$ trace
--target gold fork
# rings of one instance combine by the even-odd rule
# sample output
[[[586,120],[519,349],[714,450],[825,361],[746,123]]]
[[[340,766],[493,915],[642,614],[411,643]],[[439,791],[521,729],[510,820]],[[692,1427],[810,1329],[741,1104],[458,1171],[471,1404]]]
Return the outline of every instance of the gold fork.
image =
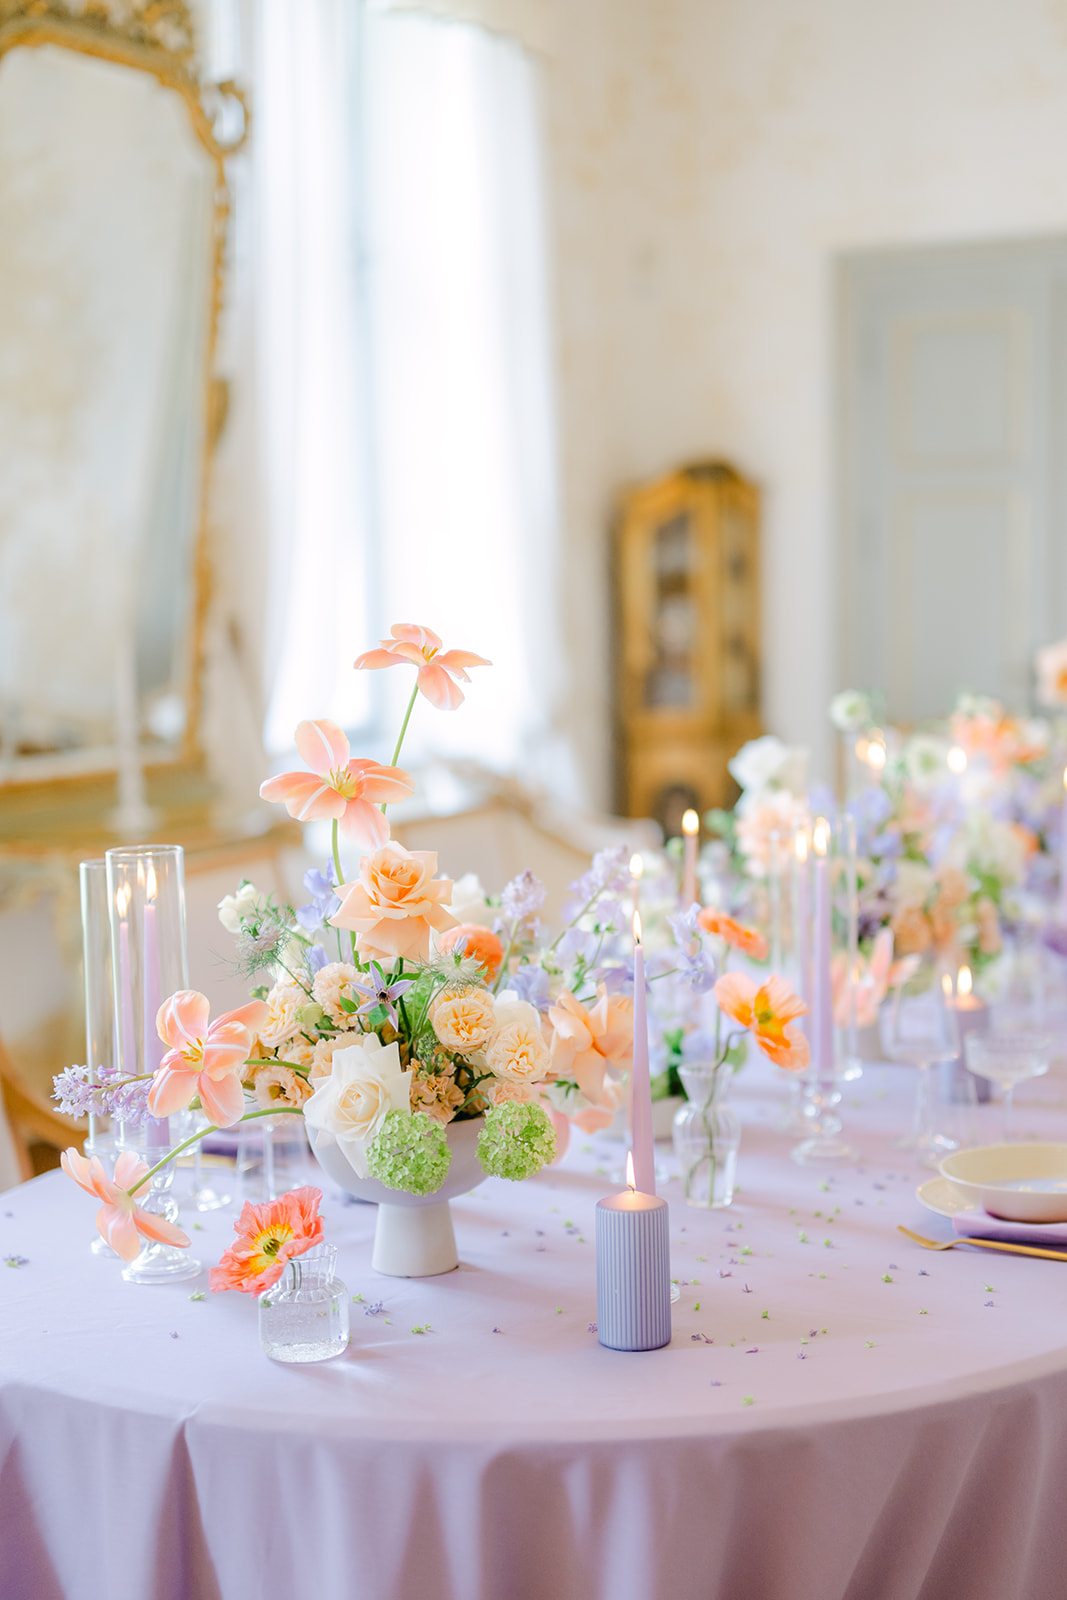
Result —
[[[1067,1253],[1048,1250],[1036,1247],[1001,1241],[989,1240],[962,1235],[950,1241],[942,1242],[930,1240],[898,1224],[898,1231],[924,1248],[937,1251],[948,1250],[960,1245],[968,1244],[994,1250],[1056,1260],[1067,1261]]]

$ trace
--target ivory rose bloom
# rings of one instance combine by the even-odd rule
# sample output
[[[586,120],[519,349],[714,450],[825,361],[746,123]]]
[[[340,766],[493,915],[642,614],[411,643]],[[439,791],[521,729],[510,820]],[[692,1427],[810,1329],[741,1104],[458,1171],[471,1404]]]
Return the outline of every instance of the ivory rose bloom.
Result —
[[[596,1005],[587,1009],[568,991],[564,991],[548,1014],[554,1030],[551,1046],[550,1066],[554,1076],[573,1078],[588,1101],[595,1105],[600,1104],[604,1096],[606,1070],[609,1063],[629,1064],[632,1059],[633,1037],[633,1002],[627,997],[607,994],[605,987],[600,985]]]
[[[337,1144],[359,1178],[368,1177],[366,1153],[391,1110],[410,1111],[411,1072],[402,1070],[397,1042],[383,1046],[375,1034],[361,1036],[361,1042],[335,1051],[331,1076],[318,1084],[304,1108],[305,1119],[309,1126],[329,1135]]]
[[[355,967],[349,963],[333,962],[322,967],[313,977],[312,994],[329,1018],[336,1024],[344,1023],[353,1013],[345,1011],[340,1004],[341,999],[353,1000],[352,986],[358,976]]]
[[[447,1049],[465,1054],[484,1045],[494,1024],[495,1014],[492,994],[481,988],[470,988],[462,990],[444,989],[430,1008],[430,1022],[439,1041]]]
[[[532,1084],[543,1079],[549,1070],[550,1052],[542,1031],[540,1015],[535,1007],[506,991],[496,1002],[494,1027],[485,1048],[485,1065],[499,1078],[522,1084]]]
[[[342,904],[330,921],[331,925],[354,932],[361,955],[391,961],[397,957],[421,962],[428,959],[431,929],[441,933],[455,926],[456,920],[447,909],[452,889],[452,880],[434,878],[438,860],[435,852],[410,851],[393,841],[362,857],[358,880],[337,888]]]
[[[256,1030],[261,1043],[272,1049],[284,1043],[300,1030],[300,1010],[310,1003],[308,994],[299,984],[287,983],[275,985],[268,995],[265,1003],[267,1012],[266,1021]]]

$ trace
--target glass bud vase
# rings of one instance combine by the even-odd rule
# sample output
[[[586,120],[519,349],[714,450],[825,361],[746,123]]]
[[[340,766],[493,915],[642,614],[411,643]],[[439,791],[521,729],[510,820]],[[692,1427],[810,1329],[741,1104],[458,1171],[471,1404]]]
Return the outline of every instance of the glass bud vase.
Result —
[[[336,1247],[319,1245],[286,1263],[283,1276],[259,1298],[259,1331],[262,1349],[272,1359],[289,1363],[311,1363],[335,1358],[346,1349],[349,1337],[349,1294],[346,1285],[335,1276]]]
[[[734,1109],[725,1103],[726,1086],[732,1074],[727,1066],[716,1068],[707,1063],[681,1066],[680,1074],[688,1099],[674,1118],[673,1137],[680,1178],[687,1204],[697,1207],[723,1208],[732,1204],[741,1134],[740,1120]]]

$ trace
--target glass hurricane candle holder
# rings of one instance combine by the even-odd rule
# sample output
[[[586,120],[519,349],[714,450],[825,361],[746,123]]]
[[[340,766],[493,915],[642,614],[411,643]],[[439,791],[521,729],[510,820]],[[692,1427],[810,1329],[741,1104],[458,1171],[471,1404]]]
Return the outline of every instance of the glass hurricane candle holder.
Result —
[[[79,863],[79,878],[83,949],[83,979],[85,1003],[86,1063],[90,1083],[95,1085],[115,1071],[117,1056],[115,1031],[109,905],[105,859],[101,857]],[[84,1152],[87,1157],[97,1156],[108,1161],[115,1151],[115,1133],[109,1120],[90,1112]],[[111,1256],[116,1254],[98,1233],[90,1246],[95,1254]]]
[[[673,1130],[674,1145],[683,1192],[689,1206],[706,1208],[726,1208],[733,1202],[742,1124],[737,1112],[725,1102],[727,1086],[733,1075],[729,1066],[715,1068],[709,1063],[693,1063],[681,1067],[679,1071],[688,1099],[675,1115]]]
[[[331,1359],[343,1353],[349,1341],[349,1291],[335,1273],[337,1251],[335,1246],[319,1245],[287,1263],[281,1279],[259,1297],[259,1330],[261,1345],[265,1353],[274,1360],[296,1364],[311,1363]]]

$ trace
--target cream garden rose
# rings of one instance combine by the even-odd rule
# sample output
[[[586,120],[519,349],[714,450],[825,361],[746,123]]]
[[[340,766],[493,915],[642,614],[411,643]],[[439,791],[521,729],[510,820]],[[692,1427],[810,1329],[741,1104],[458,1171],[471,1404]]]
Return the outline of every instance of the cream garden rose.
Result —
[[[496,1077],[517,1083],[530,1084],[538,1082],[545,1077],[549,1067],[550,1053],[542,1028],[540,1015],[535,1007],[506,991],[497,999],[494,1009],[494,1025],[485,1047],[484,1055],[486,1064]]]
[[[314,1046],[312,1052],[312,1061],[309,1076],[312,1083],[317,1083],[330,1076],[333,1069],[333,1060],[337,1051],[362,1042],[366,1036],[358,1028],[319,1039]]]
[[[325,965],[315,974],[312,987],[313,996],[333,1022],[340,1024],[353,1015],[341,1007],[340,1000],[353,1000],[352,985],[357,979],[356,968],[349,963],[333,962]]]
[[[361,1035],[361,1042],[335,1051],[332,1072],[328,1079],[320,1081],[303,1109],[308,1126],[332,1136],[359,1178],[368,1177],[366,1153],[391,1110],[409,1111],[411,1073],[402,1069],[397,1042],[383,1046],[376,1034]]]
[[[447,1049],[466,1054],[484,1045],[488,1039],[495,1022],[494,998],[487,990],[475,987],[460,990],[444,989],[430,1008],[430,1021],[438,1040]]]
[[[300,1011],[309,1004],[309,995],[299,984],[276,984],[268,995],[266,1001],[268,1016],[266,1023],[257,1029],[258,1038],[264,1045],[273,1048],[283,1044],[300,1030]]]

